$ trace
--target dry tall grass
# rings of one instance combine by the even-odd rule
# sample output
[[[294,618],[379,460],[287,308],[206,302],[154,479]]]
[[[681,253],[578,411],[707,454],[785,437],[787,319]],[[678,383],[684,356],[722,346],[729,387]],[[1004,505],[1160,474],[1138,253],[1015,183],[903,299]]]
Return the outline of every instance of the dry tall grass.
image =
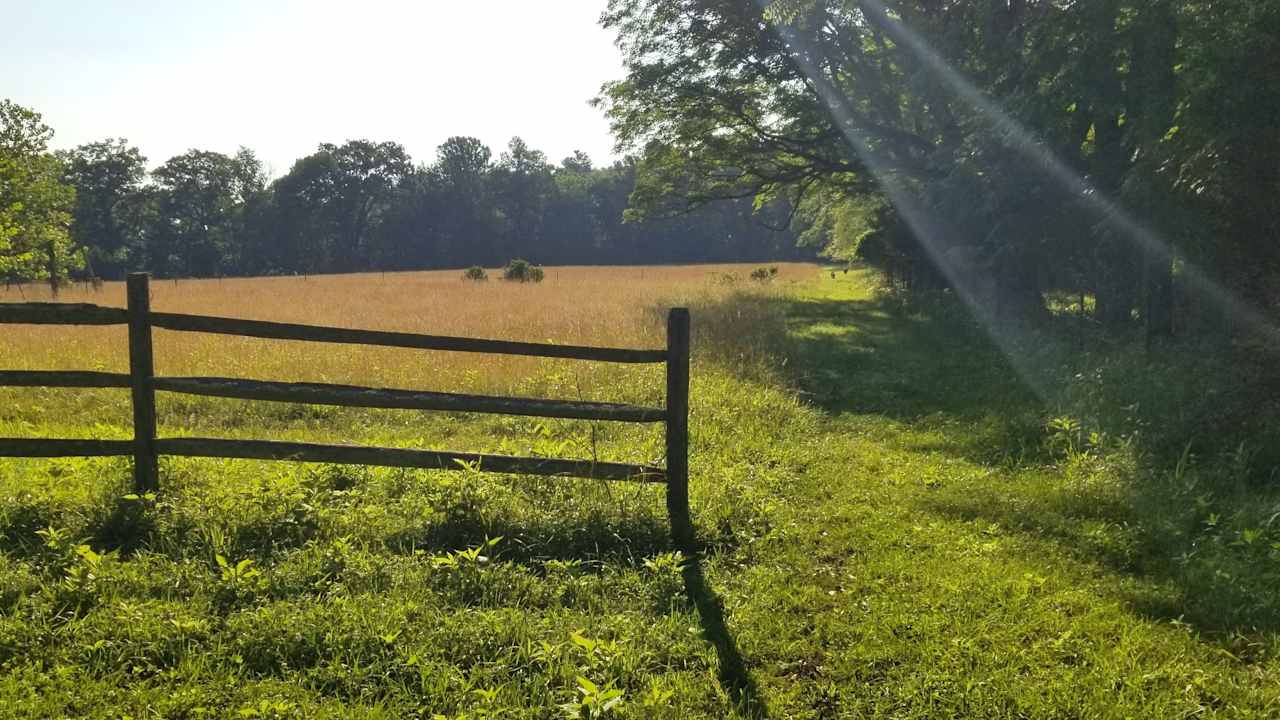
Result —
[[[748,280],[751,265],[548,268],[544,283],[465,282],[457,271],[213,280],[153,281],[153,306],[155,310],[421,333],[639,348],[664,346],[663,308],[678,304],[693,305],[695,332],[730,353],[744,354],[768,344],[766,324],[741,302],[725,307],[727,298],[769,296],[791,283],[814,277],[814,265],[783,264],[771,284]],[[561,387],[566,382],[617,397],[623,371],[643,373],[643,368],[619,369],[602,374],[573,361],[547,361],[499,356],[316,344],[157,331],[156,344],[157,373],[169,375],[223,375],[248,378],[364,384],[428,389],[506,391],[530,387],[527,380],[559,367]],[[124,328],[0,326],[0,369],[128,369]],[[99,291],[78,287],[62,291],[57,301],[123,306],[123,283],[108,283]],[[0,290],[0,301],[50,301],[45,286]]]

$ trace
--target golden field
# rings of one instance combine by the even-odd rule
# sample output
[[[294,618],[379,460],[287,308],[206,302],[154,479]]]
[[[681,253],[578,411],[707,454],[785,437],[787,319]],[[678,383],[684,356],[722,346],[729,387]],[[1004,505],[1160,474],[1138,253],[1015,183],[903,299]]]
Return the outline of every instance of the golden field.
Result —
[[[202,280],[152,281],[152,305],[154,310],[346,327],[513,340],[655,349],[665,345],[664,309],[673,305],[712,306],[737,293],[766,294],[792,282],[814,278],[814,264],[780,264],[778,276],[769,284],[747,279],[754,265],[729,265],[547,268],[547,279],[539,284],[463,281],[457,271]],[[506,387],[521,381],[535,366],[548,361],[498,356],[294,342],[156,331],[155,348],[158,375],[218,374],[266,379],[377,384],[428,389]],[[65,369],[128,370],[124,327],[0,326],[0,367],[8,369]],[[124,306],[124,283],[113,282],[96,291],[79,285],[63,290],[55,301]],[[52,301],[48,287],[38,285],[0,291],[0,302]],[[584,365],[573,361],[549,361],[558,364]],[[707,328],[719,334],[729,328]]]
[[[403,332],[629,348],[663,348],[667,307],[691,307],[696,382],[707,382],[716,366],[740,375],[771,364],[785,340],[779,300],[791,287],[818,276],[814,264],[782,264],[771,282],[749,280],[753,265],[546,268],[546,280],[537,284],[465,281],[457,271],[151,282],[154,310]],[[216,376],[539,397],[662,404],[664,393],[662,365],[634,365],[260,339],[156,330],[155,337],[156,374],[163,376]],[[198,432],[222,435],[299,433],[294,437],[345,441],[376,437],[388,442],[417,442],[428,424],[447,421],[440,414],[331,408],[224,400],[163,393],[158,398],[162,435]],[[0,436],[127,436],[131,421],[126,390],[0,388]],[[128,371],[125,327],[0,325],[0,369]],[[658,438],[650,429],[561,420],[565,432],[597,442],[608,436],[632,448],[636,437]],[[62,290],[55,301],[124,306],[124,284],[116,282],[96,290],[82,286]],[[54,300],[45,285],[0,291],[0,302]],[[504,433],[472,420],[454,426],[487,438]],[[432,430],[432,445],[444,439]]]

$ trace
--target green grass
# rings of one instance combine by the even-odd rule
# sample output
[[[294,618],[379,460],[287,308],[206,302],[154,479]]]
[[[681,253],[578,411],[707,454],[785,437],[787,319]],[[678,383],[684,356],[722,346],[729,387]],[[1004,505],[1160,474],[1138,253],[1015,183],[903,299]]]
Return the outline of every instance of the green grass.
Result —
[[[0,463],[0,715],[7,717],[263,717],[630,718],[1271,717],[1280,715],[1280,529],[1267,521],[1280,507],[1259,476],[1269,436],[1251,431],[1252,446],[1203,438],[1184,457],[1179,439],[1196,423],[1156,404],[1193,408],[1196,383],[1170,389],[1183,370],[1034,344],[1020,357],[1025,383],[982,334],[944,311],[903,314],[879,298],[869,273],[817,280],[784,298],[737,298],[780,325],[773,361],[701,354],[695,362],[692,409],[694,514],[704,552],[693,558],[674,556],[658,489],[487,475],[194,460],[165,462],[161,496],[126,499],[128,467],[114,460]],[[599,455],[637,461],[660,457],[660,437],[652,429],[428,414],[289,410],[281,406],[184,400],[161,414],[202,430],[476,449]],[[0,413],[0,435],[36,428],[123,435],[124,413],[107,429],[77,423],[59,394],[24,391]],[[625,391],[640,400],[659,392],[656,376]]]

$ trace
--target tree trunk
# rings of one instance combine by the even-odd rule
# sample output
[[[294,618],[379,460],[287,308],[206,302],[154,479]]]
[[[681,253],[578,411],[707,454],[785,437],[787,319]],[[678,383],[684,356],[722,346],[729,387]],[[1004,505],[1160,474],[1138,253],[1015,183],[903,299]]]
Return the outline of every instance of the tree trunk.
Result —
[[[1090,171],[1095,191],[1105,198],[1118,199],[1124,174],[1132,154],[1125,141],[1121,119],[1124,112],[1124,92],[1123,81],[1117,68],[1120,60],[1116,27],[1120,4],[1114,0],[1099,0],[1080,6],[1092,15],[1091,22],[1095,43],[1089,56],[1090,75],[1096,78],[1089,104],[1092,117],[1094,152]],[[1137,276],[1141,269],[1140,260],[1120,228],[1105,220],[1095,231],[1096,245],[1093,261],[1097,320],[1108,330],[1118,330],[1130,322],[1133,308],[1139,298]]]
[[[1150,0],[1141,6],[1135,25],[1139,31],[1134,34],[1133,65],[1130,75],[1130,102],[1139,160],[1136,170],[1149,176],[1142,184],[1145,189],[1139,201],[1150,223],[1158,228],[1162,215],[1161,196],[1168,192],[1157,171],[1159,144],[1173,122],[1176,100],[1176,80],[1174,69],[1176,58],[1177,20],[1172,4],[1161,0]],[[1154,338],[1173,336],[1173,246],[1169,237],[1166,247],[1144,247],[1144,316],[1148,346]]]
[[[1138,288],[1130,271],[1132,264],[1128,253],[1123,252],[1124,248],[1112,247],[1100,252],[1102,269],[1095,287],[1095,319],[1110,331],[1119,330],[1131,321]]]
[[[1144,317],[1146,332],[1146,343],[1149,350],[1154,339],[1172,337],[1173,333],[1173,282],[1172,263],[1168,257],[1157,256],[1148,258],[1144,266],[1144,288],[1145,294]]]
[[[994,267],[994,312],[997,322],[1023,326],[1040,326],[1049,319],[1050,314],[1044,300],[1041,280],[1033,266],[1026,262],[1016,262],[1007,260]]]

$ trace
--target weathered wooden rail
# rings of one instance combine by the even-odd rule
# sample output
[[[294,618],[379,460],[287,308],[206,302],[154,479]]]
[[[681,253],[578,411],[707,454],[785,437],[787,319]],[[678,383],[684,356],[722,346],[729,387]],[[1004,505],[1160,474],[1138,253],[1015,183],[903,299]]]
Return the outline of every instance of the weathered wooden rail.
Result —
[[[126,309],[84,304],[46,303],[0,303],[0,324],[128,325],[129,373],[0,370],[0,387],[129,388],[132,395],[134,440],[0,438],[0,457],[132,456],[135,491],[141,493],[159,491],[158,456],[174,456],[278,460],[455,470],[472,466],[490,472],[665,483],[667,505],[676,542],[687,544],[692,538],[688,499],[689,312],[681,307],[669,311],[667,348],[655,350],[589,347],[350,329],[159,312],[150,309],[149,274],[138,273],[128,276]],[[291,383],[215,377],[157,377],[154,372],[152,328],[276,339],[626,363],[666,364],[666,407],[658,408],[616,403],[490,396],[310,383]],[[640,423],[665,423],[666,467],[600,461],[258,440],[156,437],[156,391],[226,398],[355,407],[469,412]]]

